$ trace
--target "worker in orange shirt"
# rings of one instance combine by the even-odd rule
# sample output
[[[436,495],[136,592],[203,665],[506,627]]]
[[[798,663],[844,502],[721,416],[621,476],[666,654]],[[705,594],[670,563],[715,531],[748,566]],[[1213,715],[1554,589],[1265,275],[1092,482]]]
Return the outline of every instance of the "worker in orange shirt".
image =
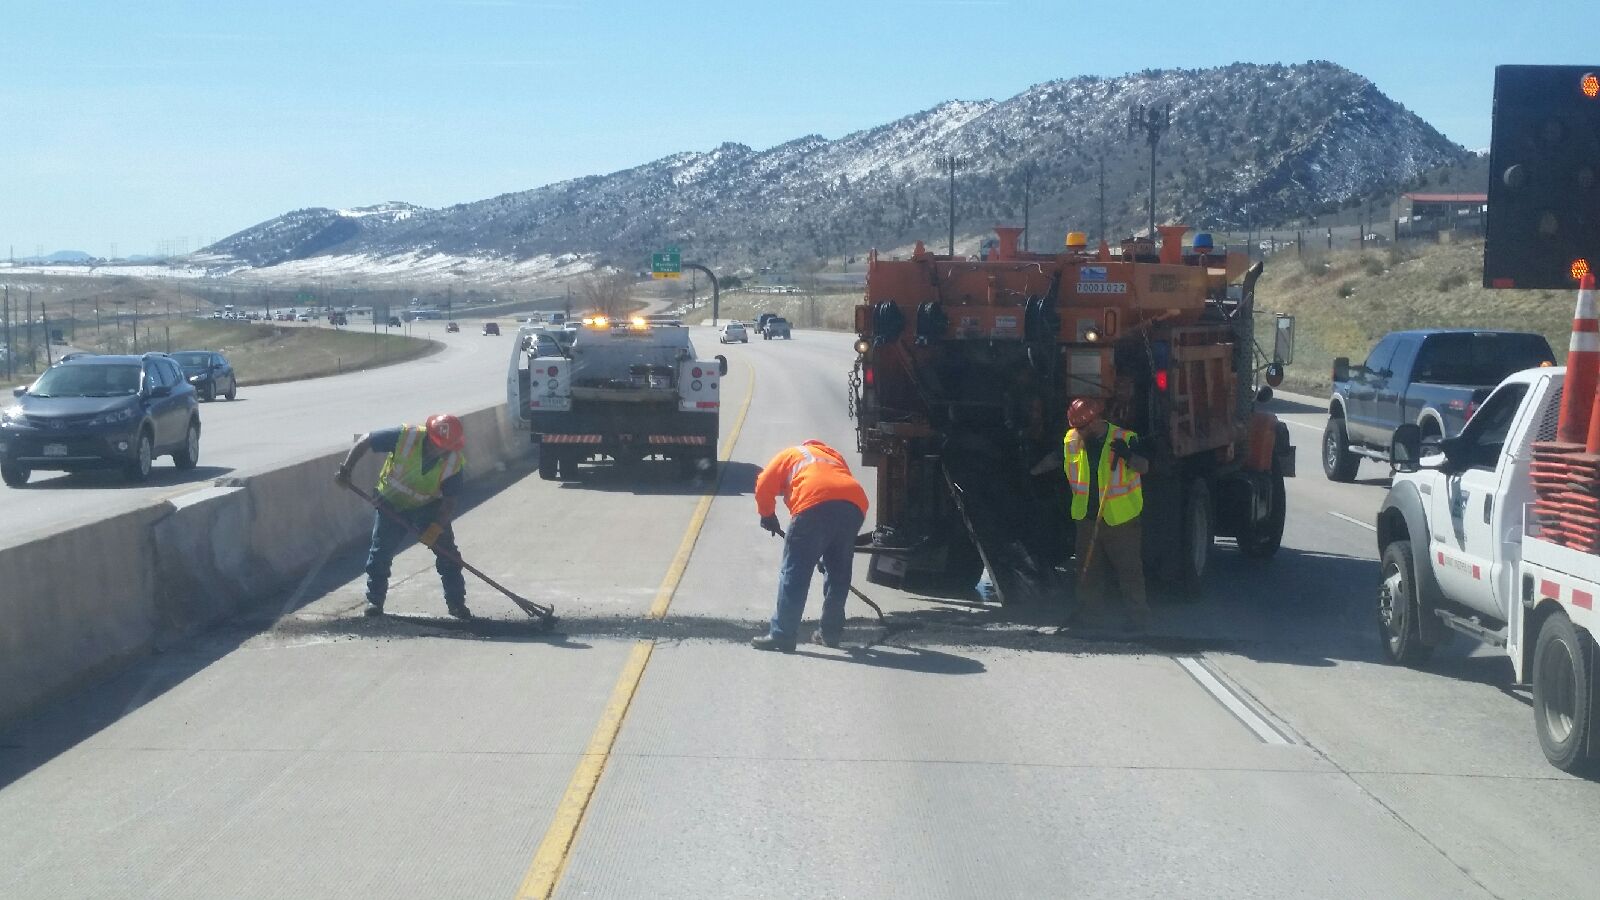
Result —
[[[852,474],[841,453],[819,440],[809,440],[778,453],[757,477],[755,495],[761,527],[775,536],[785,537],[776,608],[767,634],[752,639],[753,648],[793,652],[814,569],[820,561],[824,569],[824,602],[820,627],[813,635],[814,642],[837,648],[843,630],[856,536],[862,526],[869,503],[864,490]],[[776,515],[776,499],[781,493],[792,516],[787,535]]]

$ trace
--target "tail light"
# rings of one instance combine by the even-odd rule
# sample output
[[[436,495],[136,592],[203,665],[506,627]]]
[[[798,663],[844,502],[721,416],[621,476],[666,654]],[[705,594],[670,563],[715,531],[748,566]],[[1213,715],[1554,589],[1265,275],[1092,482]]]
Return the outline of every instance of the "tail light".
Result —
[[[694,367],[691,372],[692,378],[699,379],[704,375],[703,370],[699,367]]]
[[[874,368],[869,366],[870,367],[864,367],[863,374],[863,380],[866,387],[873,387],[875,383],[875,372]]]
[[[1154,380],[1157,390],[1163,392],[1168,391],[1170,382],[1169,372],[1165,369],[1161,369],[1156,371]]]
[[[1478,403],[1474,401],[1466,403],[1465,418],[1466,421],[1470,421],[1474,415],[1478,408]]]
[[[546,371],[547,376],[553,377],[559,374],[559,368],[556,366],[549,366]]]

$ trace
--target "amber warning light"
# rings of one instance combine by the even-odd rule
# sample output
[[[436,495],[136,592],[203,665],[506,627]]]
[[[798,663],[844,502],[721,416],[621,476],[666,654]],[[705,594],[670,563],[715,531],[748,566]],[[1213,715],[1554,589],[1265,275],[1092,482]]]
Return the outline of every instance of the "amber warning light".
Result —
[[[1596,74],[1591,72],[1583,75],[1580,82],[1580,88],[1584,96],[1590,99],[1595,99],[1600,96],[1600,78]]]
[[[1570,270],[1571,277],[1576,281],[1581,281],[1592,272],[1587,259],[1583,258],[1578,258],[1571,263]]]

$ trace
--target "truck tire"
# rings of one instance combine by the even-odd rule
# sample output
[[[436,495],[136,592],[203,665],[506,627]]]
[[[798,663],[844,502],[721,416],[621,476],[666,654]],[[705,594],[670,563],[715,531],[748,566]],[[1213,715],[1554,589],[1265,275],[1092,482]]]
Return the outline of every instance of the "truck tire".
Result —
[[[1177,583],[1183,589],[1180,596],[1184,599],[1197,599],[1210,565],[1215,539],[1215,520],[1209,485],[1205,478],[1194,478],[1188,484],[1183,494],[1182,515],[1179,528],[1180,550],[1177,562]]]
[[[1532,680],[1535,727],[1542,750],[1551,764],[1565,772],[1587,772],[1595,769],[1594,748],[1593,673],[1595,646],[1591,637],[1574,626],[1564,612],[1556,611],[1547,616],[1540,627],[1533,658]]]
[[[1415,566],[1410,541],[1394,541],[1385,547],[1380,564],[1380,579],[1377,610],[1377,622],[1386,657],[1396,664],[1414,668],[1420,667],[1431,655],[1433,648],[1423,643],[1420,632],[1420,607],[1417,601]]]
[[[1345,420],[1341,417],[1331,417],[1325,427],[1322,445],[1322,459],[1325,475],[1331,482],[1346,483],[1354,481],[1361,458],[1350,451],[1348,434]]]
[[[1280,547],[1286,521],[1286,489],[1284,476],[1274,473],[1272,477],[1271,495],[1272,511],[1266,519],[1260,522],[1247,525],[1238,539],[1238,547],[1248,558],[1267,559],[1275,555]]]
[[[555,451],[547,446],[542,446],[540,450],[538,467],[540,479],[548,481],[558,480],[559,460]]]

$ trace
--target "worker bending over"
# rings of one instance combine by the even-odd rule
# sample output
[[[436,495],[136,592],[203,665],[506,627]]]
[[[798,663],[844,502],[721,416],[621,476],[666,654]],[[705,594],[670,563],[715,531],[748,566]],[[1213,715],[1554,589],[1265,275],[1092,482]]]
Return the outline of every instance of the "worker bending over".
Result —
[[[371,432],[358,439],[339,468],[335,481],[348,487],[353,467],[369,449],[387,453],[377,484],[378,503],[386,504],[420,533],[419,541],[431,549],[447,551],[435,554],[435,567],[440,577],[449,614],[461,620],[472,618],[465,602],[465,583],[451,525],[466,466],[464,429],[459,419],[451,415],[429,416],[425,426],[403,426]],[[367,575],[366,616],[383,615],[393,557],[407,531],[406,526],[378,510],[375,514],[372,538],[365,569]]]
[[[1147,628],[1151,617],[1145,591],[1140,518],[1143,507],[1141,476],[1149,470],[1148,460],[1137,452],[1138,436],[1133,432],[1106,422],[1101,401],[1081,398],[1071,402],[1061,458],[1071,491],[1071,514],[1075,524],[1075,552],[1078,570],[1078,602],[1067,624],[1075,626],[1092,625],[1106,613],[1102,582],[1108,563],[1121,591],[1125,628],[1133,632]],[[1041,462],[1040,466],[1053,466],[1054,455]],[[1045,471],[1036,465],[1035,474]]]
[[[846,600],[850,587],[855,542],[869,504],[864,490],[851,473],[841,454],[821,441],[811,440],[778,453],[757,477],[755,495],[761,527],[776,536],[786,536],[776,605],[768,634],[754,638],[751,646],[764,650],[794,651],[814,567],[821,561],[824,568],[824,601],[820,627],[813,635],[814,642],[837,648],[844,628]],[[781,493],[792,518],[786,535],[776,515],[776,499]]]

